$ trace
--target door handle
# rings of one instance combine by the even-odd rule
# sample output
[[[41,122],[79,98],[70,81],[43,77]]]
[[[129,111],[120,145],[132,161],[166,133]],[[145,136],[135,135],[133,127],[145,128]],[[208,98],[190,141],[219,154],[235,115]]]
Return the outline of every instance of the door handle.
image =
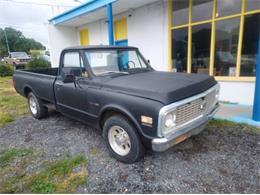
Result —
[[[64,85],[60,83],[56,83],[57,88],[58,87],[62,87]]]
[[[60,88],[64,85],[61,83],[57,83],[55,84],[58,91],[60,90]]]

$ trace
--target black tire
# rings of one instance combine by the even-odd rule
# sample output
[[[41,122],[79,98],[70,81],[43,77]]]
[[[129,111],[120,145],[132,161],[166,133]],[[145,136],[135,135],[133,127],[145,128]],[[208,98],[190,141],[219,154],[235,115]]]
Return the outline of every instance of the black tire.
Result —
[[[48,114],[48,110],[45,106],[44,108],[42,101],[35,96],[32,92],[30,92],[27,97],[28,101],[28,106],[31,113],[34,118],[39,119],[46,117]],[[36,111],[36,112],[33,111],[30,105],[30,100],[31,98],[34,99],[36,106],[35,105]]]
[[[142,143],[141,142],[140,138],[132,124],[129,121],[129,120],[124,117],[120,115],[113,115],[106,120],[103,127],[103,136],[105,140],[106,145],[111,155],[111,156],[120,161],[126,163],[133,163],[139,160],[144,155],[145,149]],[[109,142],[108,133],[109,135],[109,131],[113,126],[118,126],[122,128],[128,135],[130,140],[131,145],[130,150],[127,155],[121,155],[116,152],[111,146]]]

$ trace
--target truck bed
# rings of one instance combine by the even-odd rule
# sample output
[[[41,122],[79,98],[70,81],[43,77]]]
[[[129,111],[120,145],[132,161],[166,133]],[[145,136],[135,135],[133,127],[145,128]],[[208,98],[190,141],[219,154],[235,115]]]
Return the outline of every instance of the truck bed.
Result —
[[[17,92],[24,96],[27,96],[28,91],[32,90],[37,97],[50,103],[55,103],[54,92],[54,83],[56,79],[56,77],[58,73],[58,68],[47,68],[49,69],[28,70],[16,70],[13,76],[13,80],[15,81],[15,85],[14,86]]]
[[[33,73],[40,74],[49,75],[53,76],[57,76],[58,74],[58,68],[45,68],[47,69],[42,69],[28,70],[22,70],[20,71]]]

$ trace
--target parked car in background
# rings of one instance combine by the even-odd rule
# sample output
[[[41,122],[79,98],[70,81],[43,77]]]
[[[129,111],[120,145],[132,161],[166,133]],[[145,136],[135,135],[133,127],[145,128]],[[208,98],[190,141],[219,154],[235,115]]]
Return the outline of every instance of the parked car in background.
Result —
[[[44,117],[48,112],[48,107],[51,107],[65,115],[88,124],[103,131],[103,137],[111,155],[121,161],[128,163],[136,162],[144,153],[145,149],[151,149],[155,151],[163,151],[202,131],[209,120],[216,112],[219,106],[218,102],[219,86],[216,80],[211,76],[200,74],[190,74],[155,71],[135,47],[112,46],[90,46],[88,47],[72,47],[63,50],[61,54],[59,68],[54,68],[34,70],[18,70],[14,72],[13,80],[16,91],[27,98],[29,108],[33,117],[38,119]]]
[[[14,68],[17,69],[23,69],[27,63],[31,60],[31,57],[28,56],[26,52],[10,52],[9,56],[4,58],[4,60],[6,63],[14,65]]]

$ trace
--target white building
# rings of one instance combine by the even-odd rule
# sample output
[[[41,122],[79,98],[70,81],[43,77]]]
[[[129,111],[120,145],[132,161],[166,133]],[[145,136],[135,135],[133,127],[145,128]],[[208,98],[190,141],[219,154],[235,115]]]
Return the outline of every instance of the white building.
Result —
[[[49,26],[49,38],[52,66],[58,66],[59,60],[59,55],[62,49],[69,46],[84,45],[109,45],[109,38],[114,40],[116,45],[128,45],[138,47],[145,57],[150,60],[151,65],[157,70],[170,71],[178,71],[192,73],[200,73],[209,74],[215,77],[221,85],[220,100],[229,102],[249,105],[253,105],[254,100],[259,37],[259,32],[260,4],[258,0],[231,0],[227,1],[211,0],[185,0],[181,1],[175,0],[90,0],[80,6],[65,12],[51,19]],[[109,23],[112,19],[114,35],[112,38]],[[109,15],[112,7],[112,17]]]

